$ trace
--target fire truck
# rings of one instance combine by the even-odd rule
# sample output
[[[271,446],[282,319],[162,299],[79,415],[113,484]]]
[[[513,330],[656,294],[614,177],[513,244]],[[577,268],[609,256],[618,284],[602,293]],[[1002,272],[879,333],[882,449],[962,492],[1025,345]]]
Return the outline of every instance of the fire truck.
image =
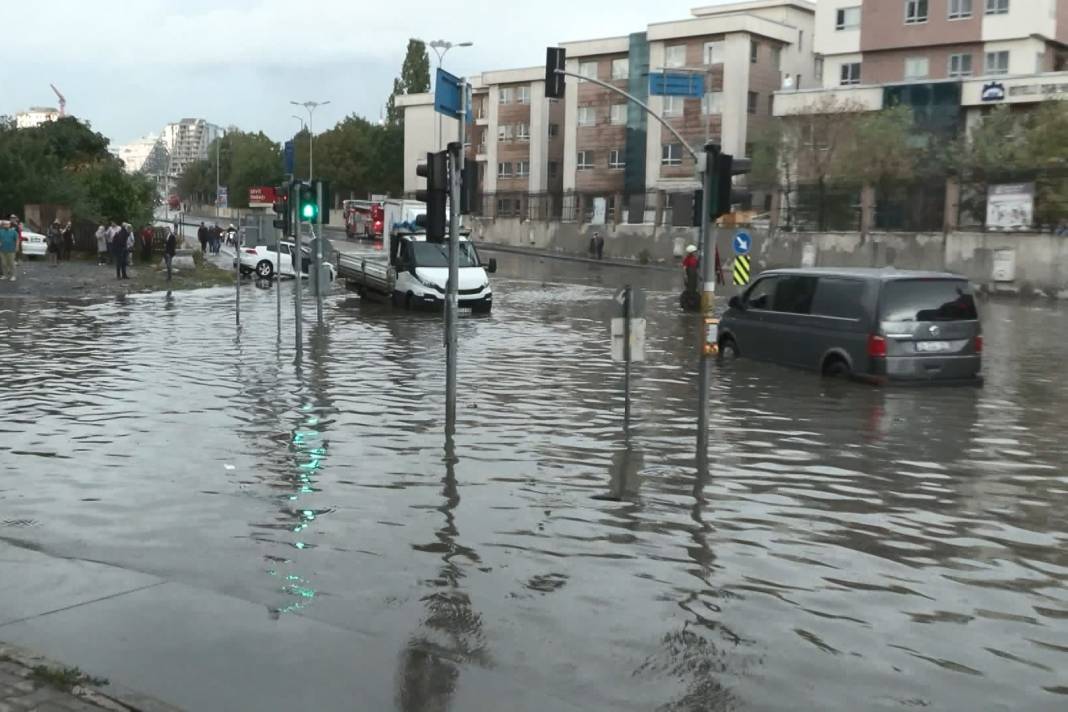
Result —
[[[385,219],[384,202],[367,200],[347,200],[343,202],[346,236],[351,239],[382,239]]]

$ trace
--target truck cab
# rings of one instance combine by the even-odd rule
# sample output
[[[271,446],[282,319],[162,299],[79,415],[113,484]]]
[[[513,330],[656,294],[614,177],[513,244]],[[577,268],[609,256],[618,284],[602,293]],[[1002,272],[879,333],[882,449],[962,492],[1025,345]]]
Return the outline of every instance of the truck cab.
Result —
[[[447,241],[428,241],[424,234],[397,235],[390,243],[390,267],[394,275],[392,296],[395,304],[413,308],[419,306],[440,306],[444,304],[448,274],[448,262],[449,248]],[[460,254],[458,294],[460,308],[471,308],[476,313],[489,313],[492,308],[492,291],[488,275],[496,272],[496,260],[490,260],[488,264],[482,264],[475,245],[465,237],[461,237],[459,243]]]

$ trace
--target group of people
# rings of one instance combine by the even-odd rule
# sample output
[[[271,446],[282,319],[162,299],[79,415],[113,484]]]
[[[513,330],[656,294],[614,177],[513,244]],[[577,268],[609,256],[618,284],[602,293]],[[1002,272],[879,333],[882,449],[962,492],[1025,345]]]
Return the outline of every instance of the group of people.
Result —
[[[74,245],[74,236],[72,223],[68,221],[64,227],[58,220],[54,220],[47,231],[46,238],[47,257],[50,265],[57,267],[59,260],[70,261]]]
[[[206,254],[218,255],[224,240],[227,245],[236,245],[236,241],[237,229],[231,224],[225,231],[216,223],[210,228],[203,222],[201,222],[197,233],[202,252]]]
[[[116,269],[116,277],[119,281],[128,279],[127,269],[131,263],[133,255],[140,245],[142,260],[151,261],[154,232],[150,226],[146,226],[138,234],[130,223],[120,223],[112,219],[109,225],[100,225],[95,234],[97,244],[98,264],[105,265],[112,263]]]

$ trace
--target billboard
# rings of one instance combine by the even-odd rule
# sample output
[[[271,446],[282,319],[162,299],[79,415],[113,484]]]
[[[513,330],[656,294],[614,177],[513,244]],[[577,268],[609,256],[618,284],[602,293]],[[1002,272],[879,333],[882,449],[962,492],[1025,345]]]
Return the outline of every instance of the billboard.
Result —
[[[248,203],[250,208],[271,208],[277,199],[277,191],[276,187],[260,186],[258,187],[249,187],[249,198]]]
[[[1012,184],[991,185],[988,192],[986,225],[988,230],[1020,230],[1032,227],[1034,215],[1035,183],[1018,183]]]

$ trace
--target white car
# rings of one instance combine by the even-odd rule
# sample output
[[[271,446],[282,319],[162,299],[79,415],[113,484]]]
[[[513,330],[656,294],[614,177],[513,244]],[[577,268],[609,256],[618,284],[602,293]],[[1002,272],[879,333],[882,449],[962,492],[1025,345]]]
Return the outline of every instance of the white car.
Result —
[[[245,274],[256,274],[258,278],[269,279],[275,275],[278,256],[274,245],[268,246],[244,246],[239,249],[241,272]],[[292,254],[295,248],[294,242],[280,242],[281,256],[280,275],[284,277],[295,277]],[[308,272],[312,257],[309,248],[303,247],[304,261],[302,275],[305,279],[309,277]],[[328,270],[330,282],[334,281],[336,274],[333,264],[324,261],[324,267]]]
[[[23,228],[21,235],[21,248],[22,254],[26,257],[44,257],[47,253],[47,239],[44,235]]]

